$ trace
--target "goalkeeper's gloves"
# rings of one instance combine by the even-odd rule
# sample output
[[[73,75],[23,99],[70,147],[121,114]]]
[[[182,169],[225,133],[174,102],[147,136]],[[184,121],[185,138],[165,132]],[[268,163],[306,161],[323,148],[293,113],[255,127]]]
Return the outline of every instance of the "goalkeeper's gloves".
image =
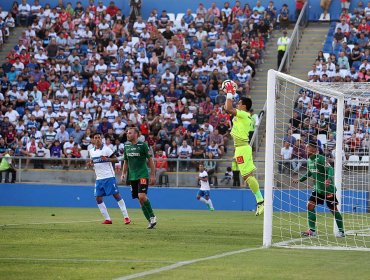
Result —
[[[236,93],[232,93],[228,92],[226,98],[229,99],[234,100],[237,96],[237,94]]]
[[[234,85],[235,85],[234,82],[230,81],[226,81],[228,82],[225,82],[225,91],[228,93],[232,93],[233,95],[236,91]]]

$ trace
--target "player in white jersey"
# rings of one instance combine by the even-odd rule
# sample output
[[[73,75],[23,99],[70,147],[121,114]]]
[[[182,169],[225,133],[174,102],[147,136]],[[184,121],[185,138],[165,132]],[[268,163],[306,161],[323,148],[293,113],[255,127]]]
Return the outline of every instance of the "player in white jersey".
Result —
[[[94,192],[99,209],[105,219],[104,224],[112,224],[112,221],[108,213],[108,211],[103,201],[103,197],[112,195],[116,200],[121,211],[124,217],[124,223],[129,225],[131,221],[128,215],[125,203],[120,194],[116,183],[115,172],[112,163],[118,162],[117,158],[114,155],[113,151],[107,146],[102,143],[102,138],[100,133],[95,133],[93,137],[94,144],[94,148],[89,150],[90,160],[88,162],[88,166],[91,167],[93,166],[96,174],[96,179],[95,190]]]
[[[200,188],[197,195],[197,199],[205,203],[209,209],[210,211],[214,211],[214,208],[212,202],[210,198],[210,187],[208,178],[208,174],[204,167],[203,163],[200,163],[199,166],[199,175],[198,179],[200,184]]]

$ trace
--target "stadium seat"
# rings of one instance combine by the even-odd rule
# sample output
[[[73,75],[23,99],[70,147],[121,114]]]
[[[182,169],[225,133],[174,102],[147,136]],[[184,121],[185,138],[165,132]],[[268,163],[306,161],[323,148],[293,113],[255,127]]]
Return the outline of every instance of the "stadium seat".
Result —
[[[300,140],[301,136],[299,133],[295,133],[297,134],[292,134],[292,135],[296,140]]]
[[[346,69],[340,69],[340,73],[341,77],[345,77],[348,73],[348,70]]]
[[[169,15],[169,20],[173,22],[175,21],[175,14],[173,13],[167,13],[168,17]]]
[[[361,66],[361,61],[354,61],[352,65],[356,70],[357,71],[358,71],[360,66]]]
[[[8,11],[2,11],[0,14],[0,15],[4,20],[8,15]]]
[[[330,56],[330,53],[323,53],[323,55],[326,61],[327,61]]]
[[[368,167],[369,165],[369,156],[363,156],[361,159],[361,166],[364,167]]]
[[[211,175],[210,177],[209,175],[209,180],[210,184],[214,186],[218,186],[218,179],[216,175]]]
[[[177,22],[181,22],[182,19],[185,14],[183,13],[178,13],[176,16],[176,20]]]
[[[135,46],[135,44],[139,42],[139,37],[132,37],[132,45]]]
[[[350,155],[349,159],[346,162],[346,166],[351,167],[357,167],[361,166],[360,160],[358,155]]]
[[[89,155],[87,150],[81,150],[81,158],[86,159],[87,159]]]
[[[67,131],[69,135],[74,131],[74,128],[68,127],[70,128],[66,128],[66,132]]]
[[[354,44],[349,44],[348,46],[350,49],[352,53],[352,51],[353,47],[354,49]]]
[[[161,174],[159,178],[159,182],[158,183],[161,188],[164,184],[165,187],[169,187],[169,178],[167,174]]]
[[[353,132],[355,131],[354,126],[352,123],[349,127],[350,127],[350,131]]]
[[[320,16],[319,21],[330,21],[330,15],[328,12],[325,18],[324,16],[324,14],[323,12]]]
[[[50,157],[50,151],[51,150],[47,149],[45,151],[45,158],[49,159]]]
[[[196,17],[196,13],[192,13],[193,18],[195,19]]]
[[[212,102],[214,102],[217,95],[218,95],[218,91],[216,90],[210,90],[209,93],[209,97],[210,97]]]
[[[318,134],[317,137],[318,140],[320,140],[322,146],[326,144],[327,142],[327,136],[324,134]]]

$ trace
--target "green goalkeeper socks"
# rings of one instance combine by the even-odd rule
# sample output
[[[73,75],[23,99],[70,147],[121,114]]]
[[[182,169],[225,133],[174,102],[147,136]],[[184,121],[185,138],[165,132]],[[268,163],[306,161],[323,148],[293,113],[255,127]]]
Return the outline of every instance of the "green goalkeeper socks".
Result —
[[[342,216],[340,212],[335,212],[334,216],[335,216],[336,223],[340,232],[344,232],[343,220]]]
[[[143,206],[146,207],[147,213],[148,211],[149,218],[152,217],[154,217],[155,216],[153,210],[151,206],[151,204],[149,200],[148,198],[146,202],[144,202]]]
[[[145,217],[148,221],[150,220],[150,216],[144,203],[141,208],[143,213]]]
[[[259,184],[255,177],[253,176],[249,176],[246,181],[246,182],[249,186],[249,187],[252,191],[254,194],[256,198],[257,203],[262,202],[264,199],[261,193],[259,188]]]
[[[309,229],[312,229],[310,230],[315,231],[316,229],[316,210],[314,209],[313,211],[309,210],[308,211],[308,223]]]

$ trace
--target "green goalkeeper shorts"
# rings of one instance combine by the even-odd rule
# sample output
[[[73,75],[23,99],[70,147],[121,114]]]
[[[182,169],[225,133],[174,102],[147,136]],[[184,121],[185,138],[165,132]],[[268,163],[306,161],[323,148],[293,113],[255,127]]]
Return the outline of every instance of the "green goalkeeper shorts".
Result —
[[[252,149],[250,145],[245,145],[247,146],[243,146],[235,147],[235,152],[234,157],[238,165],[240,172],[242,176],[245,176],[253,172],[256,168],[253,161]]]

